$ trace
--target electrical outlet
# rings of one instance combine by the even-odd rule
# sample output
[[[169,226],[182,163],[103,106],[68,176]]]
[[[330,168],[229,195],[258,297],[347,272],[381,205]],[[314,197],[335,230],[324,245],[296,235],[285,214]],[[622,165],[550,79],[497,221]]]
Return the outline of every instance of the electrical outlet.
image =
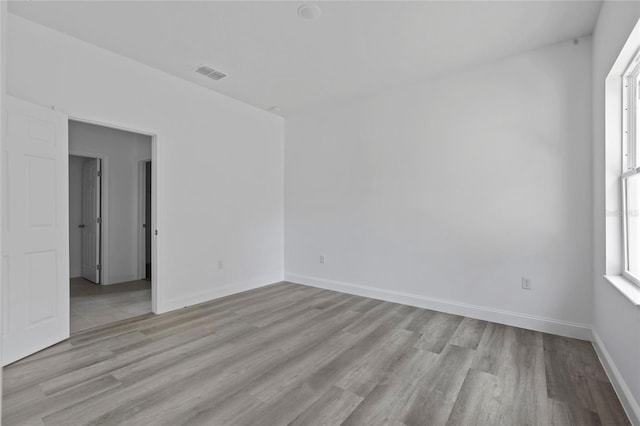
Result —
[[[324,255],[320,255],[320,256],[319,260],[320,264],[325,264],[325,257]]]
[[[532,290],[532,282],[530,278],[522,277],[521,282],[522,289],[528,290]]]
[[[224,265],[223,260],[218,260],[217,264],[218,270],[220,270],[224,269]]]

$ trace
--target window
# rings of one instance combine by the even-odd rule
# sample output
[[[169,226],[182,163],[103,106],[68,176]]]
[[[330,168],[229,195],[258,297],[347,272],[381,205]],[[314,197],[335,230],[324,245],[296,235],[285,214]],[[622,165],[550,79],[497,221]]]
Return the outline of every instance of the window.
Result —
[[[623,275],[640,286],[640,98],[640,54],[636,54],[622,76],[622,173],[621,177],[622,187],[623,217],[624,258],[624,270]]]

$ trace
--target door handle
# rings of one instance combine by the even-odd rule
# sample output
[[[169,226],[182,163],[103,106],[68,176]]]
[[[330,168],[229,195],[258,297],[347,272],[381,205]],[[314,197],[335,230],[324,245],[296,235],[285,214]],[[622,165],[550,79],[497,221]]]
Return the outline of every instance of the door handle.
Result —
[[[77,227],[81,228],[85,228],[85,225],[83,224],[81,224]]]

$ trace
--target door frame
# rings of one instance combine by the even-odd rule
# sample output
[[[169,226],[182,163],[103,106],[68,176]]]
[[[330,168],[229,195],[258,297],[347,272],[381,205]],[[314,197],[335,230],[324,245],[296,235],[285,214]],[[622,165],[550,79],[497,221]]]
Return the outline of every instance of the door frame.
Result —
[[[159,244],[157,236],[158,234],[158,196],[159,192],[158,153],[158,133],[151,131],[132,127],[126,124],[122,124],[111,122],[105,122],[69,113],[68,116],[69,121],[73,121],[141,134],[151,138],[151,158],[149,159],[155,165],[152,169],[152,181],[154,184],[152,187],[152,228],[152,277],[151,285],[152,307],[152,313],[157,314],[161,305],[159,300],[161,276],[158,272],[158,262]],[[102,198],[103,204],[102,211],[103,215],[102,238],[102,243],[103,253],[107,253],[108,243],[108,217],[104,220],[108,207],[108,156],[100,154],[103,157],[97,157],[88,153],[72,153],[69,149],[69,155],[74,155],[87,156],[95,158],[101,158],[103,170],[102,177],[102,185],[103,193]],[[102,256],[103,273],[100,278],[104,281],[104,277],[108,276],[108,256]],[[69,210],[67,205],[65,211],[67,223],[69,220]]]
[[[146,158],[138,161],[138,248],[137,252],[138,258],[138,279],[142,280],[146,278],[146,228],[143,228],[146,219],[145,215],[146,205],[146,164],[150,162],[153,164],[152,158]],[[153,257],[152,260],[152,277],[151,281],[153,284]],[[153,167],[152,169],[152,194],[153,192]],[[152,202],[152,217],[153,215],[153,200]],[[153,244],[153,237],[152,239],[152,246]],[[149,227],[151,224],[147,224]]]
[[[107,213],[108,211],[108,160],[109,156],[100,153],[82,150],[69,150],[68,156],[76,156],[97,159],[101,160],[100,199],[100,215],[101,219],[100,234],[100,252],[98,256],[98,261],[101,266],[99,273],[99,284],[103,284],[106,280],[105,277],[109,277],[109,261],[108,257],[103,255],[107,252],[109,246],[108,235],[109,218]],[[69,121],[77,121],[70,118]]]

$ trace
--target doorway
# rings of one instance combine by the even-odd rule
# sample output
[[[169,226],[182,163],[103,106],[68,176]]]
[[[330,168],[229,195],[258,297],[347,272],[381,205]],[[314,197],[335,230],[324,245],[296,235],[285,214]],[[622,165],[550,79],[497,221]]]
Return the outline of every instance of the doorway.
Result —
[[[101,240],[102,228],[102,191],[101,178],[102,160],[97,158],[69,155],[69,200],[70,234],[69,238],[70,252],[70,278],[81,277],[95,284],[100,284],[101,278],[101,251],[102,244]]]
[[[145,233],[145,278],[151,282],[152,267],[151,246],[151,208],[152,186],[152,165],[151,161],[145,162],[145,221],[144,225]]]
[[[140,216],[139,220],[140,224],[139,249],[139,266],[140,274],[146,281],[151,281],[152,277],[152,199],[153,188],[152,177],[152,161],[150,160],[143,160],[139,162],[139,206]]]
[[[151,235],[152,211],[151,165],[152,137],[147,135],[96,124],[69,120],[69,204],[70,306],[70,329],[72,333],[152,312],[151,252],[152,240]],[[139,167],[142,161],[145,166],[143,187],[139,186]],[[143,254],[144,269],[139,269],[140,250]],[[144,239],[137,238],[140,228],[144,233]]]
[[[152,306],[144,311],[158,312],[162,304],[159,298],[160,273],[156,256],[158,252],[157,225],[159,216],[157,206],[158,185],[152,185],[151,206],[152,253],[153,282],[146,281],[137,276],[137,193],[130,197],[130,204],[115,202],[110,193],[114,184],[108,176],[126,176],[111,167],[117,156],[104,149],[104,141],[79,136],[77,130],[79,124],[92,125],[103,129],[103,136],[111,130],[128,133],[128,144],[141,137],[152,146],[130,156],[133,160],[133,177],[126,184],[137,189],[135,172],[139,160],[146,158],[153,161],[153,182],[159,182],[157,135],[153,132],[138,132],[122,126],[98,123],[84,118],[71,118],[59,109],[41,106],[7,94],[5,101],[5,117],[11,125],[2,136],[3,165],[2,210],[4,220],[2,225],[3,287],[3,323],[2,366],[9,364],[70,337],[70,317],[80,317],[74,313],[100,314],[101,303],[85,296],[81,309],[70,309],[70,264],[69,155],[98,159],[101,174],[100,237],[96,239],[96,252],[101,269],[92,282],[78,276],[84,288],[103,296],[107,294],[116,305],[120,314],[129,317],[141,315],[142,311],[133,306],[124,307],[117,302],[124,294],[124,301],[131,304],[131,290],[136,291],[127,279],[138,280],[144,288],[141,297]],[[133,260],[132,279],[127,271],[118,273],[118,259],[107,254],[115,244],[109,233],[110,225],[116,225],[124,207],[125,216],[133,215],[134,221],[130,234],[134,240],[130,248]],[[72,224],[77,232],[82,223],[79,213]],[[124,318],[105,315],[99,320],[109,322]],[[93,140],[93,146],[79,147],[75,142]],[[127,213],[128,204],[135,210]],[[112,284],[122,279],[123,284]]]

